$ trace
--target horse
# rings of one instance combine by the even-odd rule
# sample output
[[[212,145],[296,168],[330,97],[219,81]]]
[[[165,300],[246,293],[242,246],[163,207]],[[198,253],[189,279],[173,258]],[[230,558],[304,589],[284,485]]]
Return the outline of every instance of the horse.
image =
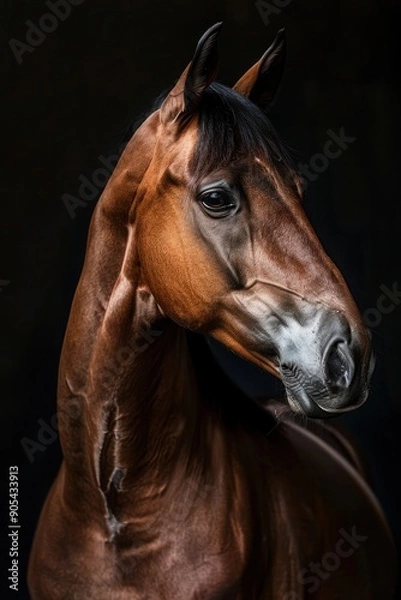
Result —
[[[394,545],[385,516],[367,480],[365,466],[353,444],[325,419],[360,407],[367,397],[373,362],[370,335],[341,273],[327,256],[302,208],[303,183],[267,115],[283,75],[286,49],[285,34],[282,29],[266,52],[231,88],[217,82],[220,22],[201,36],[192,59],[174,85],[131,137],[95,208],[90,225],[85,262],[71,307],[60,359],[58,387],[58,419],[63,461],[40,514],[30,554],[28,583],[32,600],[335,600],[388,600],[393,597],[396,574]],[[257,399],[248,398],[230,380],[215,359],[207,339],[213,339],[283,381],[286,399]]]

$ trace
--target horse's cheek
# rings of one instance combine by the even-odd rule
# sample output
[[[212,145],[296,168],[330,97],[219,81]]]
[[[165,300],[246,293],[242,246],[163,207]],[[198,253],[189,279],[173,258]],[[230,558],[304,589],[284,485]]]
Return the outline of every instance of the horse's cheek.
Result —
[[[154,227],[143,229],[141,233],[141,246],[140,259],[144,278],[149,286],[156,300],[166,314],[179,324],[194,330],[204,329],[213,313],[213,304],[220,293],[224,293],[223,281],[220,281],[212,264],[213,260],[207,248],[203,247],[201,243],[190,235],[186,237],[173,228],[166,226],[161,219],[156,219]]]

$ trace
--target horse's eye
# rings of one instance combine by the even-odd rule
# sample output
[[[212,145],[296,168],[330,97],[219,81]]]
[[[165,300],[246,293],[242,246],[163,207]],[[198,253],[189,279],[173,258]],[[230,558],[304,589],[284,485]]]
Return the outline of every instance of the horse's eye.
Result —
[[[204,192],[199,195],[198,198],[205,212],[211,216],[216,217],[223,217],[232,213],[237,207],[237,203],[232,195],[230,195],[225,189],[212,189]]]

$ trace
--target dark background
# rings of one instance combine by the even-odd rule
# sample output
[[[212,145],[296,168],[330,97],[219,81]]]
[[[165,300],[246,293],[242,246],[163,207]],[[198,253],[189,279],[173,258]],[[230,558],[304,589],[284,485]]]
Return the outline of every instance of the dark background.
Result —
[[[108,156],[117,149],[130,122],[138,118],[160,92],[171,85],[189,61],[198,38],[214,22],[222,20],[220,81],[230,85],[262,54],[280,26],[287,27],[288,59],[283,84],[270,118],[303,163],[322,150],[330,129],[337,132],[341,129],[357,139],[308,186],[304,207],[325,247],[343,273],[362,311],[376,307],[382,285],[401,287],[399,199],[400,145],[400,113],[397,81],[400,16],[400,3],[390,0],[337,1],[295,0],[262,15],[251,0],[210,0],[194,3],[180,1],[86,0],[71,9],[71,14],[31,52],[25,52],[19,65],[8,42],[12,38],[25,42],[29,18],[36,24],[49,9],[41,0],[2,1],[3,79],[1,145],[3,150],[0,240],[0,311],[2,486],[2,541],[6,539],[7,467],[17,463],[20,473],[20,593],[1,597],[29,598],[23,584],[28,552],[39,511],[60,462],[58,439],[47,431],[46,443],[29,458],[22,446],[23,437],[39,443],[56,410],[56,382],[59,354],[71,300],[83,261],[87,229],[96,200],[76,209],[73,220],[61,200],[65,192],[77,196],[82,174],[90,178],[100,166],[99,155]],[[363,408],[342,420],[360,442],[370,461],[377,491],[400,549],[400,403],[401,305],[387,301],[388,313],[379,315],[372,329],[377,361],[370,399]],[[242,387],[252,394],[276,392],[278,385],[252,367],[218,349],[221,359]],[[0,579],[6,583],[7,559]]]

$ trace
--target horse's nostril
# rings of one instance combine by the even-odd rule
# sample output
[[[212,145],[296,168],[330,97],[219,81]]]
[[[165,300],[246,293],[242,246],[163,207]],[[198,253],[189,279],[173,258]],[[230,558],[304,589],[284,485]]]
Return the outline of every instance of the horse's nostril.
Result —
[[[347,344],[343,339],[338,339],[331,343],[326,353],[325,360],[325,381],[331,392],[338,393],[349,388],[352,381],[354,370],[354,364]]]

